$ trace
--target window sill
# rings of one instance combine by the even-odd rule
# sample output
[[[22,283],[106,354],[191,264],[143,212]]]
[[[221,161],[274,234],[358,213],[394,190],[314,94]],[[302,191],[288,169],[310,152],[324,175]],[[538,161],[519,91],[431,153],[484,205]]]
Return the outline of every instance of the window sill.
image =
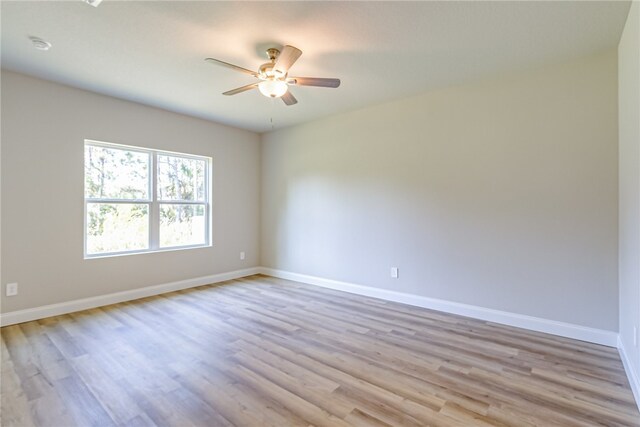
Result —
[[[199,245],[181,246],[171,247],[153,250],[145,250],[133,251],[110,253],[90,255],[84,254],[84,260],[100,259],[105,258],[110,258],[145,254],[164,253],[169,252],[182,251],[196,249],[203,249],[210,248],[214,245],[211,244]]]

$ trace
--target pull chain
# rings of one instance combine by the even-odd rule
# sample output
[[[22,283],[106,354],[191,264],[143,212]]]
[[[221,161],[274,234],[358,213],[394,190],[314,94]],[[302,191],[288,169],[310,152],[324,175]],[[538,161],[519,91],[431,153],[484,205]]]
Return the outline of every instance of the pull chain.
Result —
[[[276,106],[276,98],[271,98],[271,116],[270,118],[271,130],[274,130],[274,126],[273,117]]]

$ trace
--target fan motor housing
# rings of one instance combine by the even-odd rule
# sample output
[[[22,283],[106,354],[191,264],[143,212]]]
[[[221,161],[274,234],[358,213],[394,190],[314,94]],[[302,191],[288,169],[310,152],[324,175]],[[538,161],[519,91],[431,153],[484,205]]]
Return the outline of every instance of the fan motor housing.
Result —
[[[265,79],[282,79],[286,77],[287,73],[283,73],[279,71],[273,69],[274,65],[274,62],[263,63],[259,68],[259,72],[260,78]]]

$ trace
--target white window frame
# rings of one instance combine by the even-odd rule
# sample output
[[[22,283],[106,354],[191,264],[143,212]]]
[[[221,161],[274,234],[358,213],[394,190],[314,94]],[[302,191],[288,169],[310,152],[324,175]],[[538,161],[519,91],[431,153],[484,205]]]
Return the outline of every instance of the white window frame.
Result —
[[[83,154],[86,146],[93,146],[124,150],[147,154],[149,155],[149,173],[148,189],[149,199],[126,199],[92,198],[86,197],[84,185],[84,171],[83,175],[84,215],[84,259],[91,259],[127,255],[201,248],[212,247],[211,227],[212,217],[212,196],[211,192],[212,168],[212,157],[202,156],[163,150],[159,150],[121,144],[85,139],[83,146]],[[147,204],[149,215],[149,247],[146,249],[87,254],[87,207],[89,203],[130,204]],[[205,161],[205,201],[176,200],[158,200],[157,187],[157,159],[159,155],[166,155],[181,158]],[[205,243],[201,244],[160,247],[160,204],[193,205],[205,206]]]

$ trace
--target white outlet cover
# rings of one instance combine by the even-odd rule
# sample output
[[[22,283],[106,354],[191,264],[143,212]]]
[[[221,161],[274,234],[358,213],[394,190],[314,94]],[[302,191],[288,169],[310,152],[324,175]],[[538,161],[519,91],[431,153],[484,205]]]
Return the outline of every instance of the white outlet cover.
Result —
[[[245,252],[243,251],[241,252],[240,253],[240,259],[243,260],[245,259]]]
[[[10,283],[6,285],[6,296],[14,296],[18,294],[18,284],[16,283]]]
[[[396,267],[392,267],[390,270],[390,274],[392,278],[398,278],[399,276],[399,269]]]

